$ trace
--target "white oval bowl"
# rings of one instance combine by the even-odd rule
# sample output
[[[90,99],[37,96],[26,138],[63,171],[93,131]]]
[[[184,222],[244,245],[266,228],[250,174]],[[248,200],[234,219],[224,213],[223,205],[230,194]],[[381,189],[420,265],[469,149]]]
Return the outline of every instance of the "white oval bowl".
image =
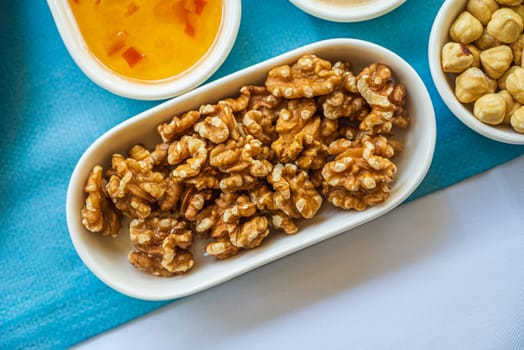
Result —
[[[203,86],[142,113],[114,127],[99,138],[87,149],[78,162],[71,177],[67,194],[67,221],[71,239],[81,259],[98,278],[117,291],[132,297],[149,300],[166,300],[184,296],[200,291],[228,280],[262,265],[331,237],[374,219],[393,209],[408,197],[418,186],[427,172],[432,160],[436,138],[436,126],[433,106],[425,85],[413,68],[400,57],[384,48],[368,42],[349,39],[333,39],[310,44],[255,65]],[[398,168],[398,176],[392,187],[391,196],[386,202],[361,212],[339,210],[326,203],[314,219],[301,222],[299,232],[295,235],[275,234],[256,249],[246,251],[229,259],[218,261],[213,257],[194,253],[195,267],[185,275],[168,278],[155,277],[136,269],[127,262],[127,254],[133,248],[125,228],[117,239],[105,238],[87,231],[81,224],[81,211],[85,198],[83,188],[88,175],[94,165],[99,164],[107,169],[114,152],[125,153],[133,145],[139,142],[151,148],[160,141],[155,129],[158,124],[171,119],[173,115],[228,97],[238,96],[240,87],[247,84],[262,84],[269,70],[275,66],[296,61],[299,57],[309,52],[330,60],[351,61],[356,71],[374,62],[380,62],[390,66],[396,80],[404,83],[407,90],[407,108],[411,117],[411,123],[407,131],[400,134],[406,146],[396,160]],[[203,248],[196,246],[197,251],[203,252]]]
[[[435,19],[431,29],[428,47],[428,58],[431,75],[438,92],[446,105],[461,122],[476,132],[490,139],[501,142],[511,144],[524,144],[524,134],[517,133],[509,125],[491,126],[480,121],[472,114],[472,109],[458,101],[454,93],[454,82],[456,74],[443,73],[441,62],[441,50],[445,43],[451,40],[449,37],[449,29],[452,23],[461,11],[465,10],[467,0],[446,0],[441,7]]]
[[[375,0],[369,3],[365,3],[356,5],[335,5],[326,3],[319,0],[290,0],[295,6],[307,13],[316,17],[327,20],[337,22],[357,22],[372,19],[383,15],[392,11],[404,3],[407,0]]]
[[[101,87],[115,94],[125,97],[143,100],[158,100],[170,98],[186,92],[200,85],[217,71],[229,54],[237,37],[241,16],[241,0],[229,0],[223,1],[222,19],[218,33],[211,47],[200,60],[187,70],[170,78],[148,81],[128,78],[113,71],[105,66],[94,56],[86,45],[72,12],[66,0],[48,0],[48,4],[59,32],[66,47],[73,59],[86,76]]]

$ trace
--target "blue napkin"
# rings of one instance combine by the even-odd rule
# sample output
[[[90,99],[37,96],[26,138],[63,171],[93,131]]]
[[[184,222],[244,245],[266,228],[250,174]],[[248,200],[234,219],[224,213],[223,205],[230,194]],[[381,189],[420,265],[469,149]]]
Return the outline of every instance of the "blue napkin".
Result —
[[[1,227],[0,242],[0,348],[60,348],[69,346],[158,308],[166,302],[144,302],[124,296],[104,285],[81,263],[69,239],[65,216],[65,196],[70,175],[81,154],[97,137],[118,123],[159,103],[128,100],[104,91],[85,77],[73,62],[61,41],[45,1],[18,0],[4,2],[0,17],[0,75],[1,79],[0,198]],[[247,1],[243,1],[243,17],[237,41],[227,60],[211,80],[292,49],[318,40],[339,37],[359,38],[374,42],[393,50],[413,65],[427,85],[433,100],[437,117],[438,137],[434,162],[425,180],[410,199],[430,193],[502,163],[524,153],[524,147],[496,143],[476,134],[460,123],[443,104],[432,83],[427,61],[427,44],[432,21],[443,0],[409,1],[394,11],[380,18],[360,23],[330,23],[305,14],[288,2],[280,0]]]

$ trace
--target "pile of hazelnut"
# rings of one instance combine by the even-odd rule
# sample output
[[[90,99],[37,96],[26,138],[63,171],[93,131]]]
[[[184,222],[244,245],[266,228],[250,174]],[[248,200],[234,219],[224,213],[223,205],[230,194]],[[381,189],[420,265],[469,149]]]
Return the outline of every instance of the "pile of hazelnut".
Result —
[[[455,19],[449,30],[450,41],[443,46],[442,53],[442,68],[444,72],[457,74],[455,81],[455,94],[458,100],[465,104],[473,104],[473,114],[479,120],[490,125],[510,125],[516,132],[524,133],[524,60],[522,60],[524,45],[524,0],[469,0],[464,11]]]

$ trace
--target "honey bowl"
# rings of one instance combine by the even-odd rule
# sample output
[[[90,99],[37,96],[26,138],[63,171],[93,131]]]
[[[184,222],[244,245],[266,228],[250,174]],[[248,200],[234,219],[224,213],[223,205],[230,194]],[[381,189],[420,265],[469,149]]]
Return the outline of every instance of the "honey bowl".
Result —
[[[96,84],[115,94],[125,97],[143,100],[160,100],[176,96],[195,88],[209,78],[221,65],[227,57],[235,42],[239,27],[241,15],[241,0],[219,0],[208,1],[194,0],[157,0],[153,1],[133,0],[114,2],[102,2],[98,0],[47,0],[62,39],[71,56],[82,71]]]

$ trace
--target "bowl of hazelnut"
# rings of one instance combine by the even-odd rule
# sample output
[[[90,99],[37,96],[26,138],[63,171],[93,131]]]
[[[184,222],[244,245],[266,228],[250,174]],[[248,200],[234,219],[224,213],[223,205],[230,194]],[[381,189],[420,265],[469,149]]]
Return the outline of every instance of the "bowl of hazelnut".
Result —
[[[524,144],[524,62],[523,58],[524,40],[524,0],[446,0],[440,9],[434,21],[429,40],[428,55],[431,74],[437,90],[448,107],[460,121],[478,133],[493,140],[510,144]]]

